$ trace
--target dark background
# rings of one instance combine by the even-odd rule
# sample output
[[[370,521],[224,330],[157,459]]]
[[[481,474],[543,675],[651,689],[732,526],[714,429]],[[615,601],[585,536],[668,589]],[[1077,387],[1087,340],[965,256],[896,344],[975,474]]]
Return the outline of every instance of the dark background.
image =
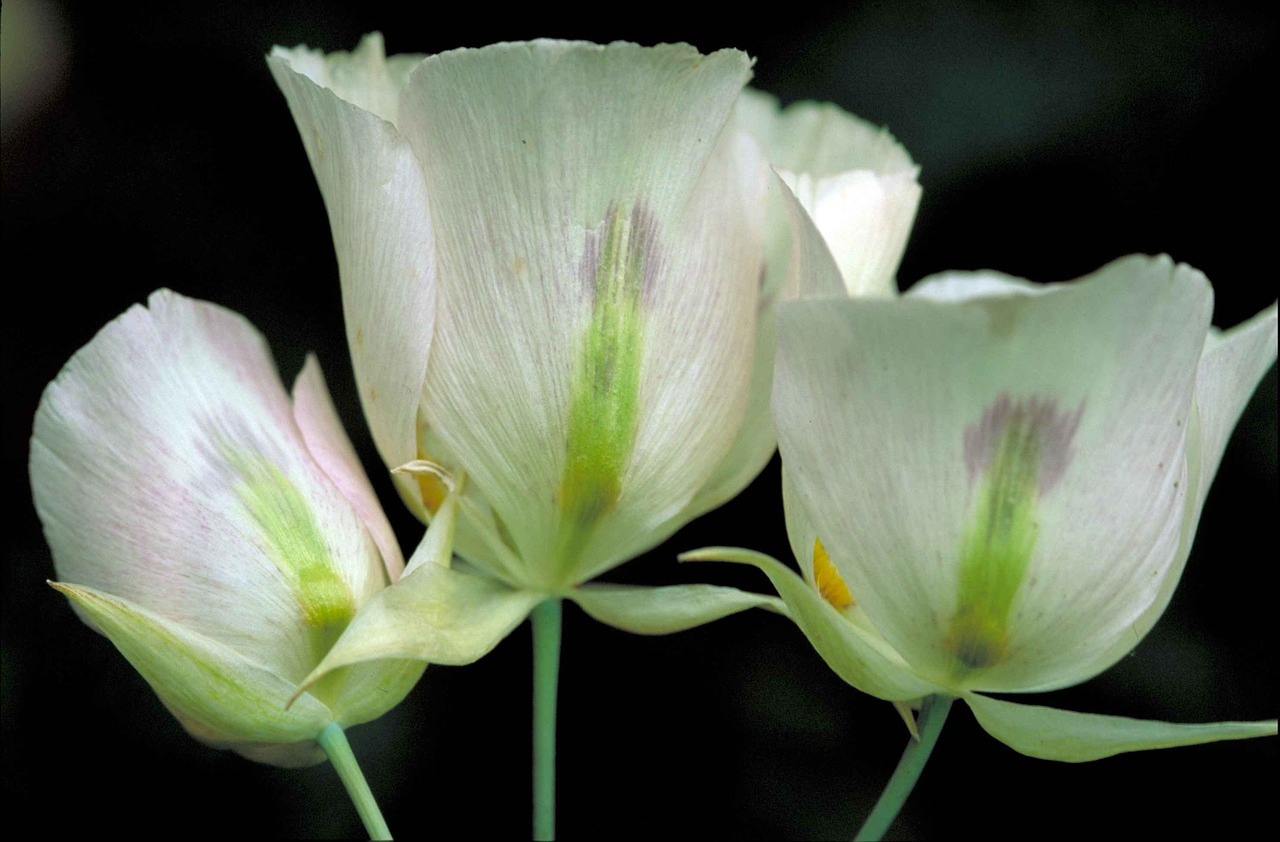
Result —
[[[867,4],[835,11],[778,5],[764,17],[702,18],[689,5],[617,4],[573,15],[537,4],[517,11],[381,3],[177,3],[145,13],[137,3],[4,3],[3,67],[4,473],[9,504],[3,577],[3,797],[9,813],[59,836],[116,829],[136,835],[358,837],[361,828],[330,767],[279,771],[191,741],[107,641],[88,631],[44,581],[54,573],[29,496],[25,465],[32,418],[43,386],[103,324],[161,285],[242,311],[268,335],[288,382],[313,348],[366,465],[379,465],[357,407],[342,329],[338,283],[325,213],[288,111],[262,60],[273,43],[350,50],[363,32],[381,28],[391,52],[426,51],[538,36],[692,42],[704,50],[735,45],[758,57],[755,84],[785,99],[825,98],[893,130],[921,165],[924,199],[900,275],[904,286],[935,270],[988,267],[1043,281],[1073,279],[1124,253],[1164,251],[1207,272],[1217,291],[1217,325],[1234,325],[1276,298],[1275,131],[1261,125],[1275,111],[1276,18],[1248,7],[1214,3]],[[752,613],[669,638],[635,638],[566,609],[560,718],[560,828],[563,838],[634,836],[803,838],[851,836],[893,768],[906,735],[893,709],[842,684],[783,618]],[[1193,556],[1167,615],[1131,655],[1101,677],[1046,699],[1065,708],[1190,722],[1275,717],[1276,374],[1273,368],[1242,420],[1205,511]],[[1074,836],[1087,833],[1230,836],[1273,824],[1277,741],[1268,739],[1137,754],[1076,766],[1026,759],[987,737],[960,705],[893,835]],[[350,734],[392,828],[402,837],[527,836],[530,798],[530,639],[526,625],[475,666],[432,669],[402,706]],[[632,582],[716,581],[765,591],[763,576],[726,566],[676,566],[676,552],[708,544],[740,544],[787,557],[775,462],[744,495],[611,576]],[[407,549],[420,534],[378,467],[374,478]]]

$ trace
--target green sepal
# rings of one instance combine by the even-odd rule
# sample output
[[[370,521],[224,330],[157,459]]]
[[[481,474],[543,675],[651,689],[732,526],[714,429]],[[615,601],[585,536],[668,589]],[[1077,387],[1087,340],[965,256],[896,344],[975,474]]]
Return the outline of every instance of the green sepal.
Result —
[[[122,653],[193,736],[217,747],[232,748],[253,758],[268,757],[277,765],[304,766],[324,760],[314,739],[335,718],[329,709],[314,697],[305,694],[285,709],[293,691],[293,682],[247,660],[226,645],[194,632],[126,600],[88,587],[50,581],[52,587],[67,596]]]
[[[968,692],[963,696],[982,728],[995,738],[1016,751],[1037,758],[1070,762],[1091,761],[1126,752],[1185,746],[1211,742],[1277,735],[1277,720],[1184,724],[1068,711],[1049,707],[1015,703]]]
[[[581,586],[569,592],[566,597],[575,602],[590,616],[600,622],[636,634],[659,635],[684,631],[756,607],[787,615],[785,604],[779,598],[741,591],[735,588],[701,584],[654,587],[602,584]]]
[[[787,612],[831,669],[845,681],[863,692],[888,701],[912,700],[938,692],[942,689],[914,674],[904,660],[883,640],[856,626],[828,603],[796,573],[768,555],[739,548],[712,547],[682,554],[681,561],[723,561],[754,566],[766,574],[785,603]]]
[[[484,656],[514,629],[547,594],[519,590],[487,576],[450,567],[458,501],[457,494],[450,494],[437,512],[428,531],[400,579],[364,605],[324,659],[296,689],[299,695],[339,668],[373,661],[404,660],[450,665],[466,665]]]
[[[546,595],[517,589],[485,576],[427,563],[384,590],[361,609],[331,651],[298,688],[303,692],[329,673],[341,667],[382,659],[405,659],[447,665],[467,665],[484,656],[506,637]]]
[[[402,701],[422,677],[427,664],[418,660],[388,658],[354,664],[328,673],[308,689],[307,693],[330,707],[339,726],[347,728],[378,718]]]

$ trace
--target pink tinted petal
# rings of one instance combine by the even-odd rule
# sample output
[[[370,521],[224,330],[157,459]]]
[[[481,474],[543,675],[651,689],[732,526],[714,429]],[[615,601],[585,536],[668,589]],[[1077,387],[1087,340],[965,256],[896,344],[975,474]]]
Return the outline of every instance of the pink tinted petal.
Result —
[[[379,549],[391,581],[398,579],[404,567],[404,558],[393,531],[354,449],[343,428],[329,393],[318,361],[314,355],[308,355],[302,371],[295,382],[293,394],[293,410],[294,418],[312,456],[359,516]]]

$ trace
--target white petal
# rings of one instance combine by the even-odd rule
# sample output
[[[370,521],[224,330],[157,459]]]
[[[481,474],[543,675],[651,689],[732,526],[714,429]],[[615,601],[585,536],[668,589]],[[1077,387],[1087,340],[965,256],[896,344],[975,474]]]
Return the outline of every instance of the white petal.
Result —
[[[981,726],[994,737],[1020,753],[1043,759],[1071,762],[1091,761],[1126,752],[1185,746],[1219,741],[1277,735],[1277,720],[1250,722],[1228,722],[1184,724],[1073,712],[1046,707],[1013,703],[975,694],[968,694],[964,697]]]
[[[331,90],[340,98],[393,124],[397,121],[400,91],[412,70],[426,55],[406,54],[386,57],[382,34],[375,32],[365,36],[355,50],[349,53],[341,51],[327,54],[304,47],[286,48],[274,47],[271,55],[284,60],[294,71],[303,75],[319,86]]]
[[[770,164],[780,169],[805,173],[818,178],[854,170],[864,170],[883,175],[917,170],[910,156],[888,131],[853,115],[830,103],[799,102],[780,110],[774,97],[752,89],[745,89],[737,107],[745,128],[759,141]]]
[[[1039,284],[997,272],[988,270],[979,272],[952,271],[940,273],[922,279],[908,290],[907,296],[935,301],[960,303],[993,296],[1042,295],[1057,289],[1055,285]]]
[[[786,610],[778,598],[741,591],[735,588],[701,584],[659,587],[646,587],[619,585],[584,585],[569,592],[568,596],[594,619],[628,632],[653,635],[668,634],[690,629],[754,607],[764,608],[785,614]]]
[[[309,354],[302,370],[295,382],[293,394],[293,415],[310,453],[329,478],[352,506],[377,545],[391,581],[398,578],[404,566],[403,556],[393,531],[354,449],[343,428],[329,393],[317,359]]]
[[[340,621],[386,582],[382,559],[360,520],[311,455],[294,421],[292,407],[261,336],[241,316],[161,290],[150,297],[149,308],[135,307],[108,325],[71,359],[43,396],[34,425],[30,466],[33,494],[61,580],[107,592],[227,646],[288,680],[297,680],[314,666],[328,623]]]
[[[1226,332],[1211,330],[1199,365],[1196,384],[1196,411],[1190,430],[1191,440],[1188,445],[1188,481],[1196,492],[1194,499],[1188,497],[1176,559],[1163,576],[1157,597],[1113,645],[1080,671],[1081,678],[1087,678],[1112,666],[1143,639],[1163,614],[1171,599],[1190,555],[1202,507],[1230,435],[1258,382],[1275,362],[1277,350],[1277,307],[1273,305],[1246,322]],[[1049,685],[1039,689],[1054,689],[1055,685]]]
[[[721,134],[748,67],[745,55],[730,50],[703,57],[687,46],[640,47],[539,41],[434,55],[418,66],[404,92],[400,118],[426,173],[437,231],[442,303],[425,393],[428,420],[492,506],[528,565],[527,580],[537,585],[613,564],[659,539],[726,451],[743,411],[750,366],[759,257],[749,236],[758,209],[750,198],[751,173],[732,138]],[[643,407],[623,492],[626,496],[570,572],[554,569],[560,509],[557,500],[565,463],[573,372],[593,307],[593,247],[611,214],[635,214],[645,232],[650,267],[644,290]]]
[[[460,498],[461,511],[455,534],[453,552],[503,581],[514,582],[521,578],[513,572],[520,568],[520,562],[503,536],[503,530],[483,494],[468,478],[459,461],[419,413],[417,428],[419,459],[392,469],[392,477],[403,501],[421,521],[429,523],[452,489],[461,487],[465,492]],[[419,463],[435,466],[432,470],[421,471],[410,467]]]
[[[894,278],[920,201],[919,169],[890,133],[830,104],[801,102],[780,110],[774,98],[756,91],[744,90],[737,109],[740,124],[759,141],[767,158],[780,172],[816,225],[834,255],[849,295],[890,295],[897,291]]]
[[[849,296],[883,296],[896,294],[895,278],[922,194],[914,170],[881,175],[867,170],[853,170],[817,180],[806,173],[782,172],[784,177],[814,221],[836,260]]]
[[[289,105],[325,201],[338,260],[347,336],[361,401],[377,448],[389,468],[417,459],[417,417],[435,318],[436,295],[434,239],[422,172],[407,142],[373,105],[352,91],[364,76],[353,70],[380,59],[381,45],[368,39],[348,65],[338,59],[328,62],[305,50],[275,50],[267,62]],[[401,66],[387,77],[393,81],[405,75]],[[338,85],[339,79],[351,82],[353,86]],[[337,85],[337,92],[321,85]]]
[[[763,469],[777,448],[771,416],[772,386],[776,345],[776,309],[781,300],[790,297],[837,297],[845,294],[841,276],[828,245],[794,195],[778,174],[773,173],[767,194],[766,254],[760,282],[761,286],[748,401],[740,430],[731,448],[706,484],[694,498],[680,520],[687,521],[732,499]]]
[[[701,505],[735,496],[764,467],[773,450],[772,424],[764,410],[764,396],[755,388],[767,381],[755,360],[770,349],[758,349],[759,267],[763,252],[763,219],[765,187],[770,176],[753,143],[726,139],[709,160],[686,212],[668,264],[656,279],[652,311],[648,313],[640,390],[640,416],[631,462],[626,471],[616,522],[604,525],[587,554],[597,560],[580,568],[579,579],[586,579],[657,544],[692,517],[686,507],[697,493]]]
[[[823,238],[782,178],[776,172],[768,180],[766,196],[765,253],[760,279],[760,291],[749,396],[741,428],[729,452],[691,503],[683,519],[689,520],[724,503],[738,494],[766,465],[777,447],[770,410],[776,339],[776,309],[783,297],[841,295],[843,290],[839,271]],[[740,100],[738,113],[741,118],[744,100]]]
[[[1199,474],[1195,503],[1196,519],[1215,476],[1232,431],[1261,379],[1273,367],[1277,357],[1277,304],[1272,305],[1249,320],[1226,332],[1212,330],[1208,336],[1197,374],[1196,397],[1200,431]]]
[[[799,199],[790,188],[783,183],[778,189],[786,209],[792,232],[786,277],[782,289],[782,300],[801,298],[847,298],[847,291],[838,265],[828,244]],[[780,174],[776,181],[783,182]]]
[[[882,175],[859,169],[822,180],[822,212],[816,220],[810,214],[816,202],[811,176],[782,171],[768,181],[764,259],[761,275],[757,331],[749,400],[741,431],[732,449],[690,508],[690,516],[703,513],[734,497],[763,468],[777,446],[769,413],[776,341],[776,309],[783,297],[836,296],[847,290],[849,295],[893,294],[896,290],[894,276],[920,196],[913,172]],[[758,138],[771,138],[777,119],[777,104],[773,98],[747,88],[738,103],[736,115],[740,129]],[[792,190],[802,180],[808,203]]]
[[[781,305],[774,411],[784,463],[797,497],[873,623],[916,670],[940,683],[978,681],[984,689],[1016,689],[1072,675],[1112,642],[1155,597],[1161,575],[1174,560],[1185,488],[1182,461],[1195,367],[1208,318],[1209,289],[1201,275],[1163,259],[1129,258],[1110,265],[1088,279],[1038,295],[1007,292],[950,304],[917,297],[898,301],[788,302]],[[955,676],[956,657],[945,644],[959,594],[959,556],[975,506],[976,467],[966,463],[966,432],[980,440],[983,420],[1001,402],[1046,410],[1063,423],[1041,431],[1045,448],[1036,507],[1038,538],[1008,619],[1009,650],[999,663],[978,676]]]
[[[755,479],[768,463],[776,449],[770,408],[774,353],[776,344],[775,300],[762,303],[758,317],[747,403],[738,433],[729,451],[721,460],[710,477],[677,520],[681,523],[688,522],[734,498]]]

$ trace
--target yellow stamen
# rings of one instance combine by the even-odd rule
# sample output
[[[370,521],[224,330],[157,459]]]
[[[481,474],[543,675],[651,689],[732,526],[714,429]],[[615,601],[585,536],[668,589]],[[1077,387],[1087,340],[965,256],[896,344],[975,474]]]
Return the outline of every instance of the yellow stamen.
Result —
[[[820,539],[815,538],[813,553],[813,566],[814,582],[821,596],[834,607],[841,610],[854,606],[856,602],[846,584],[833,564]]]

